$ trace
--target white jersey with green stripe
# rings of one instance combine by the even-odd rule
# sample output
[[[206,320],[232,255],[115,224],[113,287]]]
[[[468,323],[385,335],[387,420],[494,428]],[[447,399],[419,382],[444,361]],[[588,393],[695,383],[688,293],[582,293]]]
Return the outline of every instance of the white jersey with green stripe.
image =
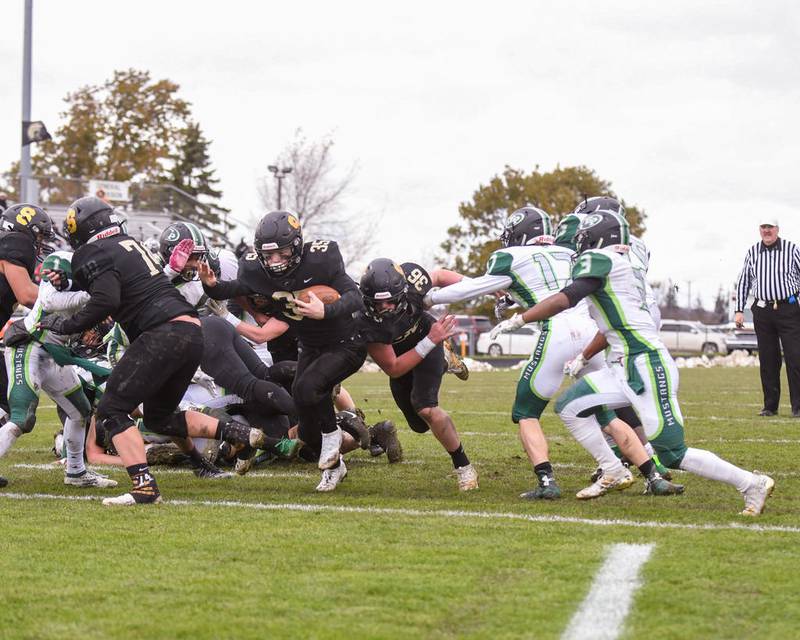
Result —
[[[645,273],[634,266],[627,246],[588,250],[580,255],[572,270],[573,280],[586,277],[602,278],[603,287],[588,297],[590,314],[604,334],[611,348],[610,357],[627,356],[665,348],[661,341],[648,305]]]
[[[41,343],[66,344],[71,336],[56,335],[49,331],[36,328],[36,324],[46,315],[55,314],[69,317],[86,304],[90,297],[89,293],[82,291],[59,291],[45,278],[40,282],[36,301],[23,321],[25,327],[35,340]],[[58,270],[64,273],[67,277],[71,279],[71,264],[72,252],[56,251],[49,255],[44,261],[41,270]]]

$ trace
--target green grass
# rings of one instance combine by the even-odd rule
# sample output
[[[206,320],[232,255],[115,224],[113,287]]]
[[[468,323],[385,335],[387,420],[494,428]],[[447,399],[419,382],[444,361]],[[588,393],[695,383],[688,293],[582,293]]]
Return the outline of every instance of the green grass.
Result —
[[[482,474],[480,491],[458,494],[449,459],[432,437],[399,428],[408,463],[391,466],[360,451],[348,456],[350,475],[332,496],[313,492],[319,476],[312,466],[298,463],[262,469],[274,476],[247,476],[220,483],[202,482],[188,473],[156,473],[167,502],[155,508],[108,509],[96,502],[35,498],[33,494],[86,495],[61,483],[61,471],[17,467],[49,462],[55,414],[45,409],[35,432],[22,438],[0,466],[12,483],[2,492],[27,495],[31,500],[0,498],[0,638],[559,638],[587,591],[609,545],[620,542],[655,543],[622,637],[705,638],[794,638],[800,625],[800,532],[753,529],[800,526],[800,468],[800,420],[758,418],[760,395],[757,369],[682,370],[681,398],[689,443],[710,449],[740,465],[772,473],[778,485],[765,514],[755,521],[739,518],[742,500],[732,488],[681,473],[687,494],[668,499],[639,496],[640,486],[590,502],[575,501],[572,495],[586,484],[593,465],[549,410],[543,420],[551,442],[551,455],[565,498],[553,504],[521,503],[516,495],[532,486],[533,477],[509,418],[516,374],[509,372],[474,374],[466,384],[448,376],[440,404],[453,413],[467,452]],[[348,388],[373,422],[386,417],[401,422],[382,374],[360,374],[348,382]],[[447,515],[445,510],[689,525],[717,525],[715,529],[615,526],[588,523]],[[198,501],[363,507],[408,511],[361,512],[305,511],[202,504]],[[90,495],[115,495],[119,490],[93,490]],[[110,473],[127,487],[123,470]]]

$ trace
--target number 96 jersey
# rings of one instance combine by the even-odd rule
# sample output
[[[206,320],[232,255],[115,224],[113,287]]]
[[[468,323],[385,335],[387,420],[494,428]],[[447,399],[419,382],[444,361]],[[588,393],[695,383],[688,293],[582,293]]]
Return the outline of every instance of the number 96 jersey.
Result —
[[[112,272],[119,284],[119,306],[111,315],[121,325],[131,342],[143,332],[181,315],[196,317],[197,313],[172,284],[146,248],[133,238],[125,234],[120,233],[80,246],[74,254],[72,260],[75,288],[91,292],[92,283],[101,276]]]

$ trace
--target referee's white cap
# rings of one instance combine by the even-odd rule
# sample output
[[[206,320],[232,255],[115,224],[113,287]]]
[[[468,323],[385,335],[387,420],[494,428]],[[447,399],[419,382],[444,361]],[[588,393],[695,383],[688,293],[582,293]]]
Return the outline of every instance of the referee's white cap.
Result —
[[[777,227],[779,224],[777,217],[773,215],[765,215],[760,218],[760,225],[768,225]]]

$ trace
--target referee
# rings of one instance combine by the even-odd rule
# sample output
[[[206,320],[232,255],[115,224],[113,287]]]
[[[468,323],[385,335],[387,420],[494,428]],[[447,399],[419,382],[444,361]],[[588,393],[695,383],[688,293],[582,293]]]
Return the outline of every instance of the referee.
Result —
[[[778,219],[766,215],[760,224],[761,241],[748,250],[737,285],[737,305],[735,317],[736,326],[742,328],[744,320],[743,307],[751,290],[755,299],[752,309],[760,362],[760,372],[764,401],[763,409],[758,414],[762,416],[775,416],[778,412],[780,393],[781,345],[786,365],[792,413],[793,417],[800,418],[800,304],[798,300],[800,289],[800,249],[792,242],[779,237]]]

